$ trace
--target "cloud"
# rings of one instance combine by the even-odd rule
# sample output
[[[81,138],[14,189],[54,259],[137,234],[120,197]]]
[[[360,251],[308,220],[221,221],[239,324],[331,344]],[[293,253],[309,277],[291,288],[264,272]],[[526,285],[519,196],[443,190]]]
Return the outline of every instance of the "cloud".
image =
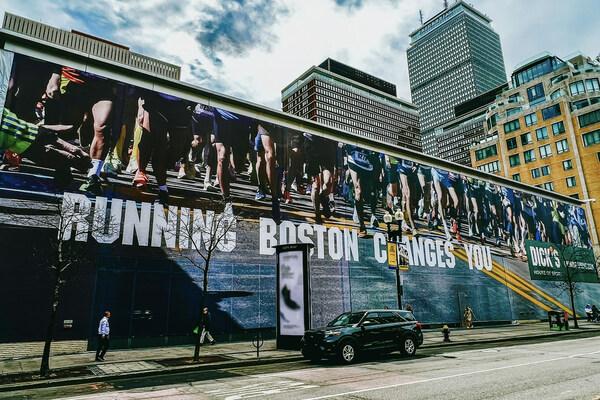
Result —
[[[277,40],[277,36],[270,28],[282,17],[288,15],[288,8],[270,0],[234,0],[236,1],[223,2],[218,6],[212,6],[204,8],[198,24],[199,30],[196,37],[204,53],[217,65],[221,66],[223,62],[218,54],[234,55],[238,57],[243,57],[251,50],[257,48],[269,51]]]
[[[64,29],[75,29],[127,45],[134,51],[182,66],[182,80],[260,104],[280,108],[280,90],[309,68],[330,57],[396,84],[399,97],[410,98],[406,58],[406,49],[409,44],[408,34],[419,26],[419,7],[427,19],[441,11],[442,1],[436,0],[382,0],[378,1],[354,0],[279,0],[275,2],[267,0],[74,0],[49,2],[45,0],[3,0],[0,4],[0,13],[5,10]],[[565,56],[577,49],[594,57],[599,51],[595,19],[600,12],[600,3],[596,0],[579,0],[576,7],[561,0],[505,0],[471,0],[475,8],[490,16],[494,28],[500,35],[508,75],[517,63],[543,50]]]
[[[355,10],[360,9],[364,5],[364,1],[362,0],[334,0],[335,4],[339,7],[346,8],[349,10]]]

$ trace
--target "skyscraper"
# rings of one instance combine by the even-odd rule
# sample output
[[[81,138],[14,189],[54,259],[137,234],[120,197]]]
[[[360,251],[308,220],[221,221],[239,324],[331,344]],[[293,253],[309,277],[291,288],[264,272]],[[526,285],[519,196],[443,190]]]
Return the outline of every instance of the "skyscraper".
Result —
[[[313,66],[282,90],[282,107],[283,111],[329,125],[367,137],[373,140],[397,145],[421,152],[418,115],[415,105],[396,96],[396,85],[329,58],[318,66]]]
[[[427,21],[419,28],[410,34],[411,42],[407,52],[408,65],[412,99],[419,109],[423,150],[429,154],[437,154],[436,128],[440,127],[455,117],[454,112],[455,106],[492,89],[506,82],[506,76],[499,35],[490,26],[491,19],[468,4],[459,0]]]

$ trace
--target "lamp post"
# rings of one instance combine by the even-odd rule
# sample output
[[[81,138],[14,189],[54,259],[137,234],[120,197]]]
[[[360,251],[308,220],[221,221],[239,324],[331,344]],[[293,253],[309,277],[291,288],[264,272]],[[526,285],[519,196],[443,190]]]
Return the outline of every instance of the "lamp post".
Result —
[[[383,220],[387,227],[388,241],[392,241],[392,237],[397,246],[402,240],[402,223],[404,219],[403,211],[398,210],[392,215],[387,210],[383,217]],[[403,290],[400,277],[398,261],[395,268],[396,278],[397,294],[398,308],[402,310],[402,292]],[[391,225],[394,220],[398,223],[398,228],[395,232],[391,230]]]

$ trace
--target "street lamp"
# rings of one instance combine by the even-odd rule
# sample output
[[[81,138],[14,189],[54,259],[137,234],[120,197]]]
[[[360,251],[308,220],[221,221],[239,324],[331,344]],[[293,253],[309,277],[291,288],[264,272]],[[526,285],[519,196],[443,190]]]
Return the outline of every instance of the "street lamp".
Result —
[[[386,211],[383,217],[383,220],[387,227],[388,242],[392,242],[392,237],[397,246],[402,240],[402,223],[404,220],[404,215],[401,210],[397,210],[393,215]],[[402,309],[402,286],[400,278],[399,267],[398,262],[396,262],[395,272],[396,274],[397,298],[398,304],[399,309]],[[398,223],[398,229],[394,231],[391,230],[391,225],[394,220]]]

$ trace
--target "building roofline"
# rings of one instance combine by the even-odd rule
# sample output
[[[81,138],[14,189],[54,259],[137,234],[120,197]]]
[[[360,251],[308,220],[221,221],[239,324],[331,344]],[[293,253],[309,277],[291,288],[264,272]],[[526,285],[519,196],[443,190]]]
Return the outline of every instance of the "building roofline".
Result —
[[[556,57],[556,55],[547,51],[543,51],[525,59],[518,63],[513,69],[512,75],[523,70],[532,65],[542,60],[547,58]]]
[[[377,89],[353,80],[344,76],[340,75],[318,66],[313,65],[281,90],[282,100],[290,96],[283,97],[283,93],[294,85],[298,81],[304,79],[314,72],[319,72],[330,76],[334,78],[345,82],[349,84],[357,86],[361,89],[386,98],[392,101],[400,103],[410,109],[416,111],[418,110],[415,104],[403,98],[386,93]]]
[[[457,7],[461,4],[463,6],[484,20],[488,23],[491,23],[491,18],[479,11],[469,4],[461,0],[458,0],[453,4],[439,12],[432,17],[425,21],[421,26],[410,33],[409,36],[411,38],[421,30],[438,18],[444,14]]]
[[[383,152],[396,157],[403,158],[438,168],[451,170],[464,175],[505,186],[524,192],[575,205],[582,205],[583,201],[518,182],[502,176],[494,175],[466,166],[425,154],[422,152],[382,142],[373,141],[357,133],[353,133],[254,103],[140,69],[20,34],[4,29],[0,29],[0,44],[4,50],[11,51],[52,62],[65,64],[130,84],[213,106],[223,108],[235,113],[277,124],[296,131],[311,133],[378,152]]]

